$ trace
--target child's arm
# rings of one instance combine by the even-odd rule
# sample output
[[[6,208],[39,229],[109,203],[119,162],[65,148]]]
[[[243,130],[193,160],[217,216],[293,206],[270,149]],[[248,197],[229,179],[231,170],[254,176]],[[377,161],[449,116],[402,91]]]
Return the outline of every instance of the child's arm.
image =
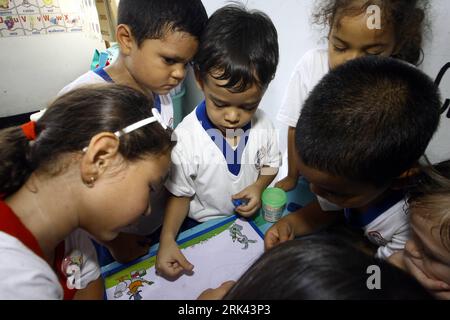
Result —
[[[162,232],[161,232],[159,249],[157,254],[156,265],[156,270],[163,275],[171,277],[176,277],[185,271],[191,272],[194,266],[183,256],[175,240],[181,225],[187,215],[191,198],[187,197],[177,197],[172,195],[168,201],[164,218]]]
[[[285,190],[283,191],[288,191],[294,189],[297,183],[299,176],[296,160],[295,139],[295,127],[288,127],[288,143],[287,147],[288,153],[288,175],[283,179],[277,182],[274,186]]]
[[[255,183],[247,187],[243,190],[236,194],[232,196],[232,199],[246,199],[248,200],[247,204],[243,205],[237,207],[235,211],[241,215],[245,217],[249,217],[253,215],[261,206],[261,195],[265,188],[272,182],[276,175],[277,169],[275,168],[265,167],[261,169],[261,174]]]
[[[73,299],[76,300],[103,300],[104,296],[104,290],[103,279],[104,278],[100,277],[94,281],[90,282],[86,287],[86,288],[78,290],[75,294]]]
[[[284,217],[276,223],[266,232],[264,241],[266,250],[271,248],[283,242],[294,239],[293,237],[305,235],[316,232],[316,231],[329,225],[338,219],[339,215],[334,212],[323,212],[317,200],[313,202],[301,209]]]

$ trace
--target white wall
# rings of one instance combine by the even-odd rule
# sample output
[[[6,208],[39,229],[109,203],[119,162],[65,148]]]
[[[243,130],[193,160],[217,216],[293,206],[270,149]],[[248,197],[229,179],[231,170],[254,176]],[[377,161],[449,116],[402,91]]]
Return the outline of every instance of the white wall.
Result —
[[[61,33],[55,34],[20,37],[0,38],[0,117],[29,112],[41,109],[47,105],[61,88],[83,73],[89,70],[93,55],[94,49],[105,50],[104,42],[92,39],[81,33]]]

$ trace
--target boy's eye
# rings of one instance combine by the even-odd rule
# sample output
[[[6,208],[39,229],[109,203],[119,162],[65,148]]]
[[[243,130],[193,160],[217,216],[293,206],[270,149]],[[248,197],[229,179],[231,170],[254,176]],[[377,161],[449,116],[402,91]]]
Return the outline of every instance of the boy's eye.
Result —
[[[380,55],[383,53],[381,52],[366,52],[367,55],[376,56]]]
[[[219,108],[223,108],[228,106],[228,105],[215,102],[216,101],[212,101],[215,106]]]
[[[171,65],[175,64],[176,62],[175,60],[170,58],[164,57],[164,60],[166,64]]]
[[[334,50],[338,52],[343,52],[347,50],[347,48],[343,47],[338,47],[340,46],[333,45]]]

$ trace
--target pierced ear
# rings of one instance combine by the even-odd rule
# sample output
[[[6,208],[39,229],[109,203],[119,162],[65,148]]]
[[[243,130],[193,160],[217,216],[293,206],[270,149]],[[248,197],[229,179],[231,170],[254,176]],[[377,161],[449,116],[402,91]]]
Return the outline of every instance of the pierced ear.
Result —
[[[118,43],[120,48],[120,52],[125,55],[129,55],[135,42],[135,39],[132,34],[131,30],[128,25],[123,24],[119,24],[116,28],[116,39]]]
[[[80,168],[82,181],[91,188],[95,182],[103,173],[106,169],[116,158],[119,154],[119,140],[113,133],[107,132],[103,132],[96,135],[91,139],[88,147],[83,150],[85,153],[82,159]]]

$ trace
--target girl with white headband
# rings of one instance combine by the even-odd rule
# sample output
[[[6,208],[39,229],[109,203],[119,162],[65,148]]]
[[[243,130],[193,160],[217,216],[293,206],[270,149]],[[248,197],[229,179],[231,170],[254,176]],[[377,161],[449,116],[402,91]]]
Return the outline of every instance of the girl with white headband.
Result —
[[[158,113],[148,107],[154,104],[149,98],[131,88],[117,85],[102,85],[78,89],[68,93],[54,101],[47,111],[38,121],[0,131],[0,262],[0,299],[24,299],[103,298],[103,288],[96,256],[90,237],[98,241],[110,241],[117,236],[121,228],[130,224],[146,212],[149,202],[149,189],[157,188],[164,180],[170,164],[170,153],[174,145],[171,139],[171,133],[160,121]]]

